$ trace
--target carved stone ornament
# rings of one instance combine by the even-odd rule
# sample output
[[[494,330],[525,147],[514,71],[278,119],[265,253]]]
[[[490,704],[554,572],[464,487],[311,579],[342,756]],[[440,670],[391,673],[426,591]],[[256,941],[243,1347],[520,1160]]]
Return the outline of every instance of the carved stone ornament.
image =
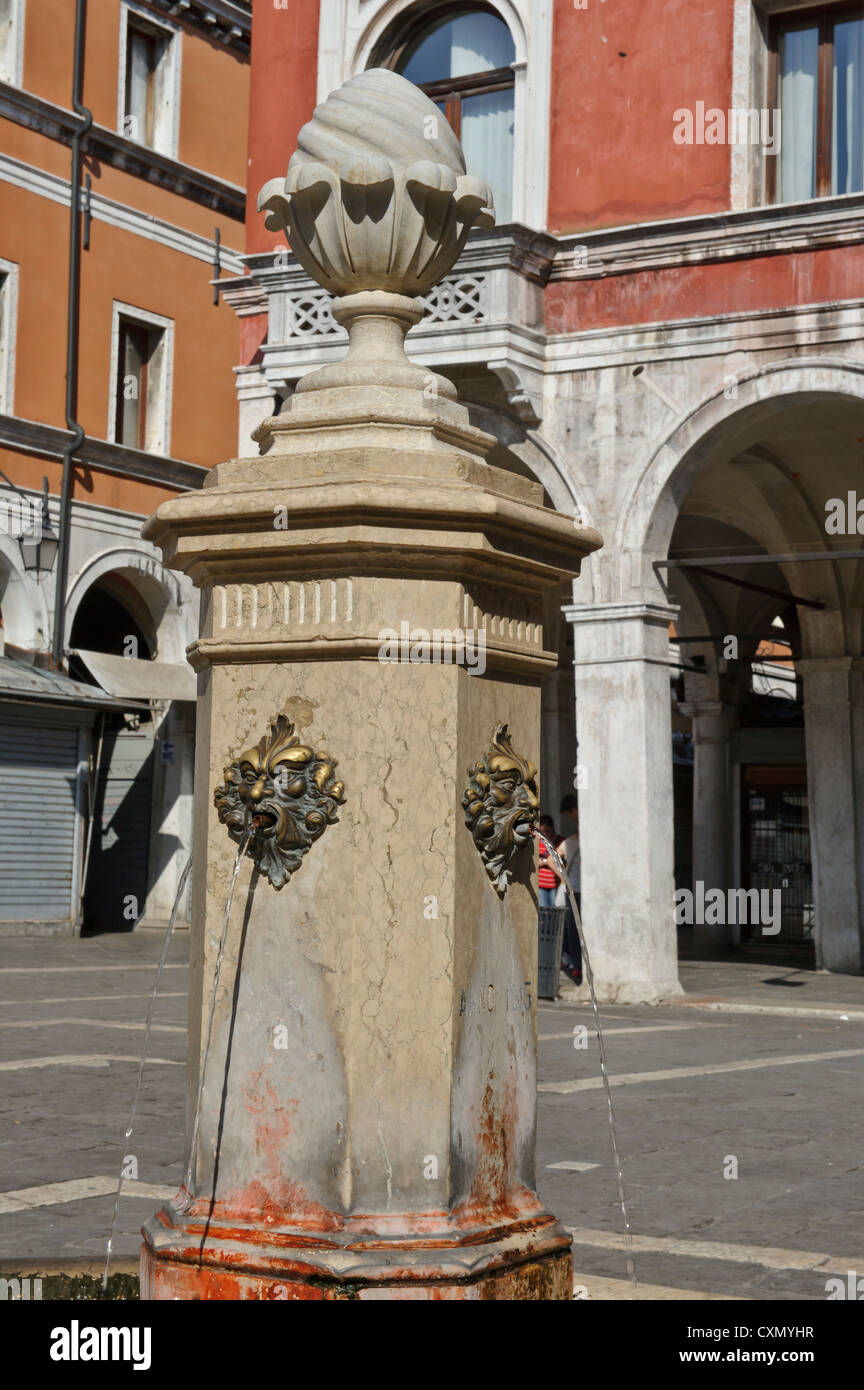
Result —
[[[258,209],[267,208],[266,227],[272,231],[284,230],[299,262],[314,280],[338,296],[376,289],[411,296],[426,293],[453,267],[472,227],[494,226],[492,196],[487,184],[467,173],[460,143],[440,109],[412,83],[393,71],[378,68],[360,73],[330,95],[301,130],[285,177],[270,179],[259,192]]]
[[[505,893],[511,873],[510,864],[517,852],[530,841],[537,822],[539,803],[536,767],[513,750],[506,724],[498,724],[495,730],[490,748],[469,770],[469,783],[462,799],[467,825],[491,882],[500,893]]]
[[[300,865],[309,848],[337,818],[336,809],[345,801],[343,785],[333,777],[336,761],[327,753],[301,743],[286,715],[280,714],[256,746],[242,753],[224,772],[225,783],[215,790],[214,801],[220,822],[226,825],[231,839],[241,845],[250,829],[252,833],[246,853],[275,888],[280,890]]]

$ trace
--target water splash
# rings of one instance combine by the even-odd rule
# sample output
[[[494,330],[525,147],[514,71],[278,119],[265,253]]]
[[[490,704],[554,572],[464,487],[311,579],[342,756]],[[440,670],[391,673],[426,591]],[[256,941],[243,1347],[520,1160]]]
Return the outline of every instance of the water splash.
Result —
[[[195,1159],[201,1114],[201,1107],[208,1059],[212,1038],[212,1031],[219,984],[226,944],[235,887],[243,856],[257,828],[256,817],[248,826],[245,837],[238,849],[227,897],[220,943],[214,969],[204,1046],[200,1062],[199,1079],[189,1151],[189,1156],[183,1184],[189,1204],[192,1199],[192,1175]]]
[[[192,865],[191,855],[182,872],[169,920],[157,969],[155,982],[150,995],[146,1017],[142,1046],[129,1122],[124,1137],[127,1141],[133,1133],[149,1042],[156,999],[159,989],[163,970],[173,936],[176,918]],[[103,1292],[107,1289],[119,1204],[124,1176],[125,1154],[121,1161],[121,1168],[115,1195],[110,1230],[106,1250],[106,1259],[102,1282]]]
[[[555,848],[538,829],[535,834],[542,841],[567,893],[577,930],[582,954],[583,974],[589,990],[599,1051],[602,1077],[608,1111],[613,1159],[616,1172],[618,1196],[624,1226],[627,1245],[627,1272],[634,1289],[638,1288],[635,1270],[633,1241],[628,1212],[623,1172],[618,1145],[614,1110],[609,1079],[607,1055],[600,1019],[590,959],[584,935],[581,916],[574,892],[567,876],[566,868]]]

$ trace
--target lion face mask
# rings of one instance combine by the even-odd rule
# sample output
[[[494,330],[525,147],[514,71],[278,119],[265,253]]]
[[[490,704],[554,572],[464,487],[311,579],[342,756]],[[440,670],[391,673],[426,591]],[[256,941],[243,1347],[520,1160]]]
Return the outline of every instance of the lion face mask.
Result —
[[[336,809],[345,801],[343,784],[333,778],[336,761],[328,754],[301,743],[286,715],[279,715],[259,744],[243,753],[224,772],[224,782],[213,795],[220,822],[226,825],[231,838],[240,845],[252,831],[246,853],[277,890],[282,888],[299,866],[311,846],[337,818]]]
[[[536,826],[539,807],[536,767],[513,750],[505,723],[496,727],[490,749],[469,771],[469,783],[462,800],[466,821],[489,878],[499,892],[505,893],[511,873],[510,864],[515,854],[531,837]]]

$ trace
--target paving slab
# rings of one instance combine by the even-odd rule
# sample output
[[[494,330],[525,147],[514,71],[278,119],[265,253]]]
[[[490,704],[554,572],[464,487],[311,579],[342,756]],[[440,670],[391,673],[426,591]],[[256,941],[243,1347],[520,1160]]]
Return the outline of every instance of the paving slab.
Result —
[[[640,1299],[813,1300],[825,1298],[829,1268],[864,1270],[864,1193],[859,1095],[864,1067],[864,979],[738,960],[683,962],[684,996],[656,1006],[602,1006],[610,1075],[634,1079],[612,1090],[628,1195]],[[179,1187],[184,1157],[186,932],[175,935],[153,1018],[162,1026],[151,1038],[135,1133],[125,1140],[149,997],[162,944],[161,933],[139,932],[72,941],[13,939],[4,943],[0,977],[0,1194],[95,1179],[99,1194],[0,1213],[0,1261],[5,1269],[59,1261],[66,1268],[94,1268],[103,1254],[113,1205],[112,1182],[125,1155],[136,1158],[138,1182],[159,1190]],[[590,1298],[631,1299],[608,1124],[591,1012],[581,997],[541,1002],[538,1021],[540,1086],[576,1080],[592,1086],[563,1094],[539,1092],[537,1178],[542,1197],[577,1236],[575,1266]],[[120,1269],[135,1268],[140,1228],[159,1202],[138,1192],[123,1195],[115,1246]],[[585,1047],[573,1048],[573,1028],[584,1029]]]

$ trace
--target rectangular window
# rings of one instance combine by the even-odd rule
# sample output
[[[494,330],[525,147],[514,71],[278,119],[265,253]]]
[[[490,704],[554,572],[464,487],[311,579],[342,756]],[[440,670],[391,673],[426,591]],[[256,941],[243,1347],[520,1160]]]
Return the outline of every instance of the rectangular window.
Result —
[[[779,155],[768,158],[768,190],[771,201],[786,202],[864,191],[864,3],[807,12],[794,19],[778,19],[772,28],[773,106],[781,109],[781,147]]]
[[[168,394],[169,390],[168,329],[120,313],[116,320],[116,373],[114,385],[113,441],[125,447],[156,453],[167,453]]]
[[[20,86],[22,78],[21,66],[23,43],[24,0],[0,0],[0,81]]]
[[[124,134],[152,148],[156,144],[159,94],[159,67],[164,60],[168,41],[155,33],[130,24],[127,33],[127,51],[124,125]]]
[[[128,138],[166,155],[177,156],[177,108],[179,92],[179,50],[180,32],[149,21],[141,12],[124,4],[120,56],[120,85],[118,107],[119,130]]]

